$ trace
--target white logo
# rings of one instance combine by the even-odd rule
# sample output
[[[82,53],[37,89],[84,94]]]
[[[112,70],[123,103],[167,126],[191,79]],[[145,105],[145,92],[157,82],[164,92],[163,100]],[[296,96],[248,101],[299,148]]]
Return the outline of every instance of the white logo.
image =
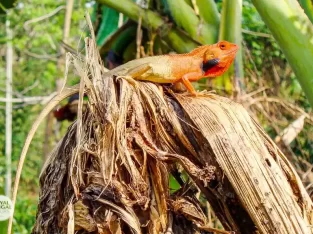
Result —
[[[13,207],[12,202],[9,197],[2,195],[0,195],[0,221],[3,221],[9,219],[13,213]]]

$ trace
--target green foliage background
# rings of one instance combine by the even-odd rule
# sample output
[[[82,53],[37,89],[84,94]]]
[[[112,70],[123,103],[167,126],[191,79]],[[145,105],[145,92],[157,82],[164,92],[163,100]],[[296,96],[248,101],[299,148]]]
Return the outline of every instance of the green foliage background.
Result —
[[[7,17],[10,21],[13,32],[14,61],[13,74],[13,91],[22,93],[25,88],[37,83],[37,85],[32,89],[23,95],[28,96],[45,96],[55,91],[55,83],[57,78],[63,77],[63,72],[57,69],[57,55],[59,52],[59,43],[63,35],[64,14],[65,10],[63,9],[53,16],[37,23],[29,24],[27,31],[23,25],[29,20],[45,15],[53,11],[61,5],[65,6],[65,1],[53,0],[29,0],[27,1],[17,1],[16,7],[8,11]],[[35,220],[38,196],[38,178],[43,162],[43,150],[44,126],[41,126],[35,137],[34,141],[32,142],[22,175],[22,182],[16,205],[16,212],[14,229],[14,233],[30,233],[31,228]],[[25,105],[15,104],[13,110],[12,169],[13,176],[14,175],[23,144],[33,122],[42,108],[42,105]],[[84,17],[84,12],[86,9],[86,1],[76,1],[74,7],[72,18],[70,35],[70,43],[76,45],[81,39],[85,37],[85,29],[86,25]],[[0,185],[2,190],[4,185],[5,165],[5,104],[1,102],[0,107]],[[6,40],[5,31],[5,15],[2,15],[0,26],[0,96],[5,97],[5,46]],[[48,57],[50,59],[41,59],[31,56],[31,54]]]
[[[25,88],[37,83],[35,87],[23,95],[28,96],[46,96],[55,90],[55,80],[63,76],[63,71],[58,70],[56,61],[59,50],[59,43],[63,36],[64,9],[53,16],[37,23],[30,24],[25,28],[25,22],[49,13],[61,5],[65,5],[65,1],[57,0],[19,0],[15,8],[8,11],[7,16],[11,23],[14,36],[13,43],[14,49],[13,90],[22,93]],[[245,83],[249,91],[257,88],[260,82],[270,86],[280,86],[279,90],[275,94],[301,106],[308,111],[310,107],[294,74],[291,70],[282,52],[256,10],[250,0],[243,0],[243,9],[242,28],[245,30],[243,34],[244,46],[244,57]],[[29,233],[34,222],[35,218],[38,195],[38,176],[43,163],[43,153],[44,126],[42,126],[35,136],[30,148],[22,176],[22,180],[16,206],[14,233]],[[13,176],[17,165],[19,156],[27,134],[34,120],[42,108],[42,105],[21,105],[15,104],[13,112],[13,145],[12,160]],[[94,1],[79,0],[75,2],[72,18],[70,37],[70,44],[77,48],[79,43],[86,34],[86,25],[83,12],[88,8],[91,13]],[[5,169],[5,104],[0,102],[0,192],[3,188]],[[5,45],[6,41],[5,28],[5,19],[3,14],[0,23],[0,96],[5,97]],[[297,154],[311,161],[310,155],[313,151],[311,138],[304,136],[312,129],[308,127],[300,137],[298,141],[293,143],[294,149],[300,148],[303,150],[294,150]],[[278,84],[273,76],[272,64],[280,68],[277,72],[281,78]],[[275,137],[278,133],[269,125],[260,119],[271,136]],[[100,24],[100,31],[112,31],[113,29]],[[98,44],[102,44],[105,39],[103,35],[98,35]],[[38,59],[30,54],[35,54],[50,58],[46,59]],[[221,13],[222,0],[217,0],[218,9]],[[70,83],[75,82],[75,75],[70,78]],[[178,185],[173,182],[173,190]],[[129,48],[134,48],[134,44],[130,44]],[[111,11],[112,16],[117,14]],[[64,129],[69,124],[65,123]],[[263,33],[262,35],[253,32]],[[186,7],[186,11],[191,10]],[[108,11],[108,8],[102,10]]]

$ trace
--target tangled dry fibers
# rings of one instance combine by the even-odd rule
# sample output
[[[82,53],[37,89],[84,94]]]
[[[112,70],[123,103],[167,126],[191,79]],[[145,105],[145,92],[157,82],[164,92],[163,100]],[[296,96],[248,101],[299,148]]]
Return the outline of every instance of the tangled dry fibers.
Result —
[[[77,121],[70,126],[66,134],[52,152],[42,171],[40,178],[40,193],[37,216],[33,232],[37,234],[64,233],[70,234],[79,233],[156,233],[207,233],[214,230],[207,226],[207,215],[201,201],[206,198],[226,230],[242,233],[283,233],[290,234],[311,233],[312,215],[312,203],[297,174],[281,152],[241,105],[222,97],[209,93],[205,96],[196,98],[183,94],[178,94],[156,84],[135,81],[131,83],[123,78],[107,77],[93,39],[86,38],[86,60],[73,59],[73,64],[82,80],[78,86],[67,88],[53,100],[47,110],[51,110],[60,100],[76,92],[80,92],[80,101]],[[180,184],[180,189],[171,193],[169,187],[169,177],[171,173]],[[82,112],[82,103],[83,92],[88,96],[88,108]],[[199,188],[202,196],[196,196]],[[26,155],[28,145],[23,151]],[[40,117],[46,115],[46,109]]]

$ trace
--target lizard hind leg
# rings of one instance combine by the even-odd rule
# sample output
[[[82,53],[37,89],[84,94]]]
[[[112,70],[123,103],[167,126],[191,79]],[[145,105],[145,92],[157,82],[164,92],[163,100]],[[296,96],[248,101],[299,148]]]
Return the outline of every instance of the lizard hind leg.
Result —
[[[124,75],[122,76],[118,76],[116,77],[117,81],[119,79],[124,79],[133,86],[136,87],[137,87],[136,80],[130,76],[128,75]]]
[[[171,87],[172,90],[176,92],[183,93],[181,92],[186,92],[186,86],[180,81],[173,83]]]
[[[127,73],[127,75],[133,77],[131,78],[136,79],[148,72],[151,71],[151,65],[150,67],[149,63],[144,63],[146,64],[142,64],[134,68],[130,69]]]
[[[151,70],[151,66],[147,63],[146,63],[130,69],[128,71],[125,75],[117,76],[117,79],[122,78],[128,81],[129,83],[135,87],[137,87],[136,82],[136,80],[140,80],[138,78],[144,74],[150,71]]]

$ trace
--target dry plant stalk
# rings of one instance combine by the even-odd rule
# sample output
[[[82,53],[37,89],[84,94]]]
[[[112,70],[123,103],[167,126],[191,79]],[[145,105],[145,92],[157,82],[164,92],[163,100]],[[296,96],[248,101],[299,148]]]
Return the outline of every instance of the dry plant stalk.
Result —
[[[76,66],[82,79],[80,90],[87,90],[89,106],[86,112],[79,112],[78,120],[69,128],[68,132],[53,151],[40,177],[41,192],[36,223],[32,233],[134,233],[200,233],[200,230],[215,230],[206,227],[207,219],[201,204],[188,184],[182,180],[181,189],[171,195],[169,191],[169,173],[177,172],[177,165],[180,165],[208,200],[226,230],[249,234],[254,233],[311,233],[312,215],[312,203],[297,174],[281,152],[241,105],[211,93],[206,97],[195,98],[163,91],[156,84],[141,82],[130,84],[127,80],[107,77],[102,67],[99,56],[92,40],[86,40],[87,48],[86,64],[82,67]],[[91,83],[87,77],[91,77]]]
[[[137,82],[131,83],[123,78],[107,77],[93,39],[86,39],[86,58],[83,64],[77,59],[73,59],[73,63],[81,79],[81,83],[65,95],[57,96],[63,98],[74,92],[81,92],[77,121],[69,127],[68,132],[54,149],[44,167],[40,179],[41,190],[36,221],[33,234],[64,233],[70,234],[79,233],[149,233],[153,234],[166,233],[197,233],[216,230],[207,226],[208,220],[202,205],[196,195],[198,186],[225,228],[221,233],[229,233],[233,231],[238,234],[264,233],[301,234],[311,233],[312,217],[312,202],[295,171],[286,158],[242,106],[228,99],[212,94],[196,98],[161,90],[161,86],[146,82]],[[182,185],[179,190],[171,194],[169,190],[169,176],[171,172]],[[89,102],[86,111],[82,112],[82,101],[83,93],[87,94]],[[190,182],[181,179],[178,167],[183,168],[183,172],[190,177]],[[48,109],[56,103],[54,98]],[[36,124],[28,140],[36,129]]]

